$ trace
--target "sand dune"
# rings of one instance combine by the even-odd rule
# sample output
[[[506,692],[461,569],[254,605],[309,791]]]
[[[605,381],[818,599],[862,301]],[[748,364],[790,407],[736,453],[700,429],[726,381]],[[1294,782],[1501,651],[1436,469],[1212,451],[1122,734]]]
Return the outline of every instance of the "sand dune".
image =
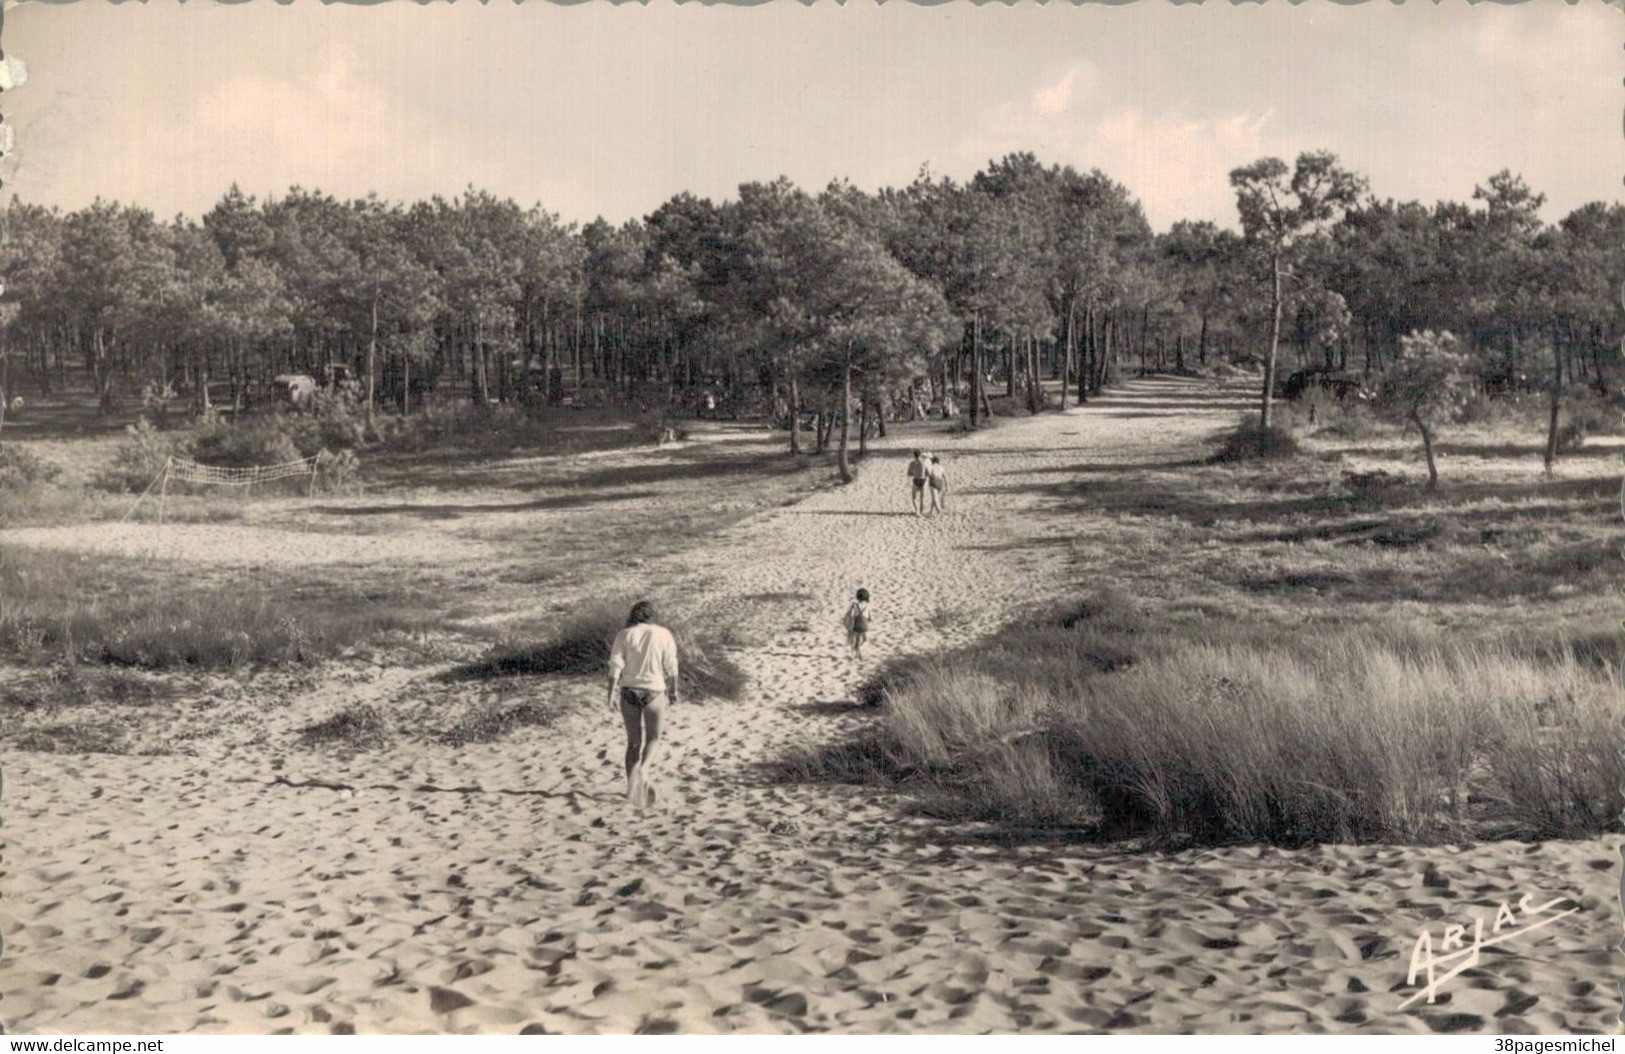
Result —
[[[1226,403],[1164,416],[1158,406],[1210,397],[1190,383],[1141,380],[1105,404],[937,443],[953,478],[949,514],[924,521],[909,515],[900,441],[880,442],[856,482],[726,530],[701,558],[653,559],[600,586],[617,594],[646,581],[762,644],[738,653],[753,688],[741,704],[687,703],[673,711],[661,806],[641,816],[623,803],[619,723],[591,684],[534,686],[581,702],[554,728],[525,730],[497,744],[341,756],[292,746],[296,729],[348,702],[432,706],[434,668],[380,670],[306,690],[287,707],[264,711],[251,690],[195,720],[252,725],[253,734],[213,739],[194,756],[10,756],[5,761],[0,1019],[13,1032],[945,1032],[1022,1031],[1374,1032],[1611,1030],[1616,1007],[1617,859],[1606,843],[1497,844],[1457,848],[1332,847],[1293,851],[1248,847],[1138,855],[1110,846],[1009,845],[908,814],[895,796],[867,788],[776,785],[760,766],[789,744],[822,742],[871,717],[843,705],[863,672],[846,654],[838,620],[857,586],[874,593],[870,661],[973,641],[1025,603],[1079,593],[1067,556],[1103,525],[1052,514],[1050,483],[1071,466],[1161,462],[1195,453],[1200,438],[1232,417]],[[1430,1005],[1399,1013],[1412,940],[1527,893],[1578,900],[1581,912],[1493,951]],[[750,606],[741,597],[805,593],[806,602]],[[489,683],[433,691],[497,692]]]

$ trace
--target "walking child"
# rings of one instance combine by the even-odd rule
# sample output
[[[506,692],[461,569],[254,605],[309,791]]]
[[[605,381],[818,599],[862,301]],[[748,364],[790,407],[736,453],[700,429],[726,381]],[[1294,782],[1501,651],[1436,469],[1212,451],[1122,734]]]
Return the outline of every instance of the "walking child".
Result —
[[[871,596],[866,588],[859,588],[852,603],[849,607],[843,620],[847,635],[848,643],[857,659],[862,660],[862,646],[865,641],[868,628],[869,618],[868,607]]]

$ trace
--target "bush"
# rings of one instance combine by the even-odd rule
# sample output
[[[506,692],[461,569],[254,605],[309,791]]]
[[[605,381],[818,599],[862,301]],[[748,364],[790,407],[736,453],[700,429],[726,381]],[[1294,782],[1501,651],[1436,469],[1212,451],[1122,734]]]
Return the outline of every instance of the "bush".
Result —
[[[44,460],[24,447],[14,442],[0,444],[0,489],[16,489],[55,481],[61,474],[60,467]]]
[[[1342,478],[1343,486],[1355,497],[1361,499],[1375,498],[1409,486],[1411,481],[1403,474],[1389,472],[1385,470],[1375,470],[1366,472],[1345,472]]]
[[[1233,430],[1225,434],[1212,460],[1217,463],[1231,463],[1258,460],[1279,460],[1297,456],[1300,450],[1297,440],[1289,429],[1273,423],[1266,431],[1255,416],[1245,415]]]
[[[324,449],[318,456],[316,468],[316,485],[325,493],[339,493],[351,491],[357,487],[361,463],[353,450],[343,450],[336,453]]]
[[[674,419],[664,418],[659,411],[638,412],[501,404],[429,403],[409,416],[380,417],[377,426],[382,443],[390,452],[445,451],[452,448],[475,456],[503,456],[515,453],[557,455],[654,445],[663,438],[687,439],[687,431]]]
[[[237,424],[223,422],[205,426],[192,440],[190,454],[192,459],[202,464],[233,468],[264,467],[296,461],[305,456],[286,427],[287,418],[278,416],[262,420]]]
[[[1583,421],[1572,418],[1559,427],[1556,437],[1556,449],[1559,454],[1575,453],[1583,447],[1587,434],[1587,429]]]
[[[1625,433],[1625,394],[1599,395],[1590,389],[1573,394],[1568,401],[1569,414],[1573,421],[1577,422],[1587,436],[1608,435],[1617,436]]]
[[[161,432],[144,418],[126,429],[127,439],[116,449],[110,464],[95,478],[98,487],[119,492],[141,492],[154,481],[172,456],[180,456],[186,454],[185,435]]]

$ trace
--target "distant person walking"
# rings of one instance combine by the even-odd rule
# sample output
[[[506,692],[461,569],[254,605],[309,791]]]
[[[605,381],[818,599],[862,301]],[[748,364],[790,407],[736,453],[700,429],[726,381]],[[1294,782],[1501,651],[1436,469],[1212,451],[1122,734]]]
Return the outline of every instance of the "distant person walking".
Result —
[[[611,647],[609,666],[609,705],[618,705],[625,725],[627,743],[625,757],[628,802],[642,809],[654,801],[655,793],[650,781],[651,768],[659,752],[662,720],[667,702],[677,703],[679,670],[676,643],[670,631],[655,623],[655,610],[649,601],[640,601],[632,606],[625,627],[618,632]]]
[[[868,607],[871,596],[866,588],[859,588],[856,592],[855,598],[847,610],[843,620],[847,635],[848,644],[856,658],[862,660],[862,646],[865,641],[869,623],[869,614]]]
[[[934,513],[946,511],[947,474],[938,456],[932,454],[929,459],[928,472],[928,479],[930,495],[930,511]]]
[[[913,507],[917,516],[924,516],[926,509],[926,488],[929,472],[923,451],[915,450],[913,456],[907,467],[907,475],[910,481]]]

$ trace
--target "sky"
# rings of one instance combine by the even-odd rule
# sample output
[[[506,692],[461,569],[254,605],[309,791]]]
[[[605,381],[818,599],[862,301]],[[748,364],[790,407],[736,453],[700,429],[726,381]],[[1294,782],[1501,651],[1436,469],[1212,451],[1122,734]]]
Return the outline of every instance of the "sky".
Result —
[[[604,3],[312,4],[106,3],[8,5],[1,45],[28,66],[28,81],[0,105],[17,136],[16,155],[0,165],[3,193],[70,210],[102,198],[200,217],[233,182],[260,198],[299,185],[347,198],[373,193],[398,202],[458,194],[469,185],[580,221],[640,217],[683,190],[716,200],[735,197],[739,183],[787,176],[810,191],[842,177],[867,190],[908,184],[922,169],[962,180],[1009,151],[1032,151],[1044,162],[1099,169],[1128,187],[1158,231],[1183,218],[1237,225],[1228,171],[1258,158],[1328,148],[1383,198],[1464,201],[1497,170],[1512,169],[1546,197],[1550,221],[1589,201],[1624,202],[1625,8],[1596,0],[1337,6],[1318,0],[1296,5],[1061,4],[771,3],[753,7]]]

